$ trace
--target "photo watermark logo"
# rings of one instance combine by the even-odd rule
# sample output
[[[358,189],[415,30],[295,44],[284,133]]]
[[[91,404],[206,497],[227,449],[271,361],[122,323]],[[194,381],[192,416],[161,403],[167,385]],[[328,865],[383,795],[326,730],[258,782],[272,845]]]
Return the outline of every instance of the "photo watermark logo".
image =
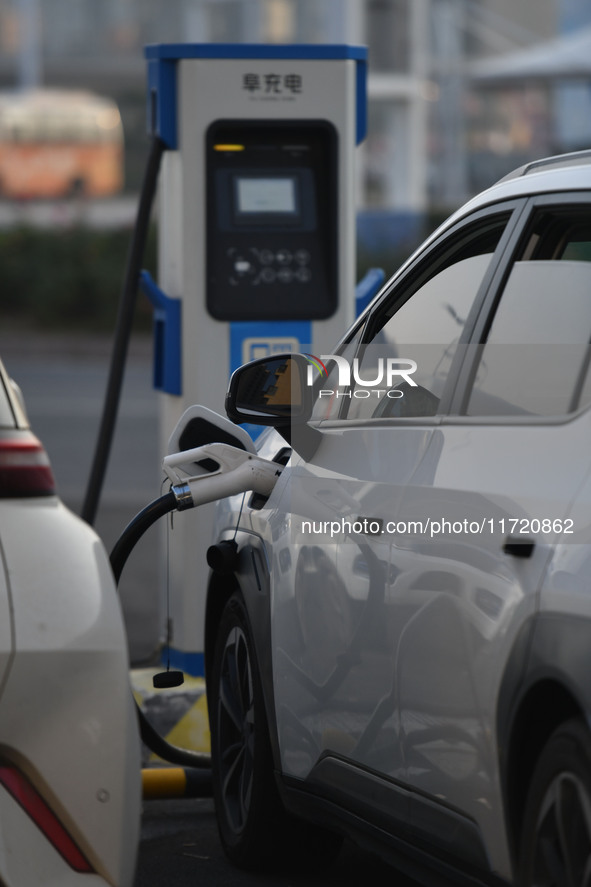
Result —
[[[333,361],[338,369],[337,388],[321,388],[318,393],[319,398],[326,397],[353,397],[365,399],[375,396],[379,397],[386,396],[394,399],[404,397],[404,390],[393,386],[402,382],[412,387],[418,387],[418,383],[411,377],[417,370],[417,362],[411,359],[390,357],[377,359],[377,363],[369,371],[370,378],[362,378],[359,358],[353,358],[352,364],[343,355],[324,354],[319,357],[306,353],[305,356],[309,363],[306,382],[309,387],[316,384],[315,372],[328,380],[329,374],[325,362]]]

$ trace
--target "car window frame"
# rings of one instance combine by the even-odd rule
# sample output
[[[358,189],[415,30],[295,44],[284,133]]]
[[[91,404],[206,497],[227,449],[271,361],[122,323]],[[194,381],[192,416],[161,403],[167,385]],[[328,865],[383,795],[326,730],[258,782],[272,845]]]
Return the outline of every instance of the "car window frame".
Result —
[[[4,431],[17,430],[23,428],[28,428],[28,423],[18,402],[16,394],[12,388],[11,380],[0,360],[0,397],[3,401],[6,408],[5,414],[7,422],[0,418],[0,430]],[[7,421],[10,415],[11,421]]]
[[[473,224],[506,213],[510,215],[476,294],[458,343],[464,345],[472,341],[472,332],[481,314],[482,306],[487,300],[491,284],[496,277],[498,267],[504,264],[508,250],[513,254],[512,246],[520,229],[519,223],[529,198],[517,197],[492,203],[476,208],[441,231],[425,249],[420,249],[399,272],[393,276],[380,295],[356,321],[341,341],[337,353],[357,338],[355,357],[359,355],[364,339],[379,323],[374,320],[399,300],[396,311],[416,293],[406,294],[436,255],[440,255],[451,238],[458,238],[463,230],[467,231]],[[349,427],[389,425],[437,425],[449,414],[464,361],[463,354],[464,349],[460,347],[454,356],[440,401],[440,408],[434,416],[395,417],[379,418],[350,418],[342,415],[322,419],[313,423],[326,428],[345,424]]]
[[[557,191],[526,197],[516,226],[501,261],[497,265],[492,280],[483,300],[471,336],[473,348],[465,349],[448,414],[442,418],[442,424],[489,425],[558,425],[568,423],[591,408],[591,403],[572,412],[547,416],[531,415],[498,415],[484,416],[467,414],[474,381],[486,342],[486,338],[494,320],[495,314],[514,264],[523,249],[524,241],[535,214],[541,210],[568,206],[591,205],[591,196],[588,192]]]

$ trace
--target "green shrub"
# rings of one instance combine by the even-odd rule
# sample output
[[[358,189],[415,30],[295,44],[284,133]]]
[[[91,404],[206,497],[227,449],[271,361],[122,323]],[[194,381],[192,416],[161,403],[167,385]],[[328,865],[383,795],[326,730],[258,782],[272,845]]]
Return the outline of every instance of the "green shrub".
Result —
[[[36,328],[89,331],[111,333],[114,329],[132,233],[130,229],[102,231],[81,226],[64,229],[50,230],[27,227],[0,230],[0,318],[3,323],[12,322]],[[358,253],[357,280],[372,266],[383,267],[389,277],[440,219],[428,215],[416,240],[378,252],[360,249]],[[152,310],[145,296],[140,293],[137,301],[135,330],[148,330],[151,326]],[[156,228],[151,228],[143,264],[156,278]]]
[[[114,330],[118,301],[121,293],[131,235],[130,230],[100,231],[79,227],[55,231],[21,227],[0,232],[0,315],[4,321],[14,321],[36,327],[58,329],[84,329],[100,332]],[[139,294],[136,315],[136,327],[147,329],[151,323],[151,309],[145,297]],[[143,265],[154,273],[155,259],[155,233],[151,230]]]

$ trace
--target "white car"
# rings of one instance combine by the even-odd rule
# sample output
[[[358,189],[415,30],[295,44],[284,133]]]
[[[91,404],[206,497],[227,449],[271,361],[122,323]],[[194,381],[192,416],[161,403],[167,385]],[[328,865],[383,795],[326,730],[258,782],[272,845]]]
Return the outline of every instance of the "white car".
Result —
[[[460,208],[395,274],[337,347],[319,346],[316,355],[274,356],[240,368],[232,378],[226,409],[234,421],[276,426],[261,437],[260,454],[285,465],[271,495],[229,499],[218,511],[216,544],[232,542],[235,552],[210,579],[206,625],[206,665],[218,823],[225,849],[238,865],[252,866],[303,837],[291,814],[318,846],[326,830],[352,836],[427,883],[589,887],[591,874],[591,151],[531,163]]]
[[[0,883],[5,887],[75,887],[92,884],[132,887],[139,834],[141,793],[140,742],[129,684],[127,646],[119,603],[107,555],[96,533],[64,507],[56,494],[50,464],[41,444],[29,429],[19,393],[0,364]]]

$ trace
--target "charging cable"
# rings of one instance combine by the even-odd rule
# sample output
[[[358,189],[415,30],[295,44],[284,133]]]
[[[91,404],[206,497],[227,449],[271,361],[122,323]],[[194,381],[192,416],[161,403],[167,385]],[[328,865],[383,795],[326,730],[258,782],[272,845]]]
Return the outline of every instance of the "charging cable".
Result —
[[[157,520],[175,510],[182,511],[229,496],[250,491],[269,496],[282,470],[281,465],[227,444],[213,443],[164,457],[163,463],[164,471],[172,483],[170,491],[156,499],[139,512],[126,527],[117,541],[110,555],[110,560],[116,583],[120,580],[124,567],[133,549],[142,536]],[[211,755],[177,747],[166,741],[152,726],[136,702],[141,739],[151,750],[166,761],[186,767],[211,768]],[[203,473],[189,475],[189,463],[194,471],[196,465]],[[206,470],[214,464],[213,470]]]
[[[154,199],[162,156],[166,146],[157,135],[152,140],[140,196],[134,230],[128,254],[122,293],[120,299],[108,380],[99,431],[91,471],[80,516],[90,525],[94,525],[111,448],[118,411],[127,354],[133,323],[139,278],[149,227],[151,210]]]

